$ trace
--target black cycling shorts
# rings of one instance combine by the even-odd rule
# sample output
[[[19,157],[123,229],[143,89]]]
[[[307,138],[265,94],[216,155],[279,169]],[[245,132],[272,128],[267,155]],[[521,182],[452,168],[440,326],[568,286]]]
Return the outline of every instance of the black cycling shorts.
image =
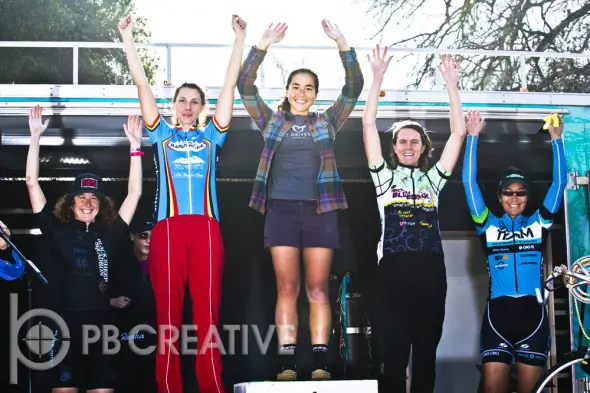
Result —
[[[538,304],[536,297],[526,296],[516,298],[507,296],[502,296],[488,302],[483,317],[481,332],[481,355],[482,363],[495,362],[510,364],[516,362],[536,366],[545,366],[550,345],[550,332],[545,307]]]
[[[104,354],[102,346],[102,339],[95,343],[83,345],[83,338],[82,325],[93,325],[98,326],[102,329],[103,324],[111,324],[112,320],[105,312],[75,312],[62,315],[67,323],[70,335],[70,346],[64,359],[52,367],[49,375],[51,388],[60,388],[73,387],[90,389],[114,389],[117,383],[115,354]],[[64,340],[62,332],[58,329],[53,332],[55,339],[53,349],[58,354]]]

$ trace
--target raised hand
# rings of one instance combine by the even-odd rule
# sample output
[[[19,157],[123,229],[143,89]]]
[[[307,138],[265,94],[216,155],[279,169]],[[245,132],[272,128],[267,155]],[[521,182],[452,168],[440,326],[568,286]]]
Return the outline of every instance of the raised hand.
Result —
[[[466,130],[469,135],[478,136],[485,125],[485,120],[480,117],[480,111],[469,111],[465,119]]]
[[[139,116],[135,115],[130,115],[128,118],[128,123],[123,125],[124,131],[127,137],[130,142],[130,146],[137,148],[141,146],[143,129],[141,120],[139,120]]]
[[[280,42],[284,37],[288,27],[286,23],[280,23],[273,27],[271,23],[264,33],[258,46],[259,49],[266,50],[271,44]]]
[[[385,73],[393,56],[387,57],[388,46],[386,46],[381,54],[380,44],[379,46],[378,43],[372,53],[372,58],[367,53],[367,59],[369,60],[374,77],[382,77]]]
[[[235,15],[232,15],[232,27],[235,33],[236,33],[236,37],[245,38],[246,34],[246,30],[247,24],[244,20],[237,15],[233,14]]]
[[[322,28],[327,36],[335,41],[339,40],[344,39],[344,36],[336,24],[331,24],[331,22],[325,19],[324,18],[321,22]]]
[[[549,122],[548,129],[552,139],[559,139],[561,138],[563,133],[564,123],[563,117],[558,115],[559,121],[559,125],[556,127],[553,126],[553,122],[551,121]]]
[[[441,58],[441,64],[437,67],[441,73],[446,82],[447,86],[458,86],[459,78],[460,65],[460,61],[457,61],[453,56],[449,55],[443,55]]]
[[[7,237],[10,237],[10,232],[6,225],[1,221],[0,222],[0,228]],[[8,244],[1,236],[0,238],[0,250],[5,250],[8,248]]]
[[[31,136],[40,136],[46,129],[48,125],[48,119],[45,120],[45,122],[42,122],[42,109],[38,104],[30,110],[29,119],[29,125]]]
[[[130,16],[126,16],[119,22],[118,27],[120,33],[123,38],[127,38],[132,37],[133,34],[134,24],[133,18]]]

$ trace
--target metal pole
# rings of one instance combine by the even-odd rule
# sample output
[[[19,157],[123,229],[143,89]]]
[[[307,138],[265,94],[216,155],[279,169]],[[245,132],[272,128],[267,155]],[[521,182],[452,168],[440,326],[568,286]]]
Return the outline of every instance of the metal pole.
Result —
[[[76,85],[78,84],[78,74],[79,64],[78,66],[79,58],[79,47],[75,44],[72,49],[73,49],[73,84]]]
[[[167,61],[167,67],[166,74],[167,82],[171,84],[172,82],[172,49],[170,45],[166,45]]]
[[[526,62],[526,58],[524,55],[520,55],[519,58],[519,71],[520,77],[521,89],[528,89],[527,78]]]

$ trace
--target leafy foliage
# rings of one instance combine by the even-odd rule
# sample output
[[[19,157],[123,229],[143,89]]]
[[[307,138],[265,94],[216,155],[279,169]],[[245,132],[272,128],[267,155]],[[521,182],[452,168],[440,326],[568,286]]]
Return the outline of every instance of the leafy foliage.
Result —
[[[0,0],[0,41],[85,41],[112,42],[119,41],[118,22],[125,16],[134,12],[133,0]],[[73,59],[72,48],[0,48],[0,83],[35,84],[68,84],[73,82]],[[129,79],[121,70],[127,70],[124,50],[117,48],[109,49],[81,48],[79,52],[79,84],[113,84],[122,77]],[[141,42],[151,37],[144,20],[136,17],[135,39]],[[156,69],[156,60],[141,51],[148,78],[152,83]]]

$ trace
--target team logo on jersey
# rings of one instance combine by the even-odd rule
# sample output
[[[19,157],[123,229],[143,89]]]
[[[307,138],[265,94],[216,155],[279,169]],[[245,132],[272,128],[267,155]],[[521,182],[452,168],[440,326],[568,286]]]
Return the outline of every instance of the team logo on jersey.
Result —
[[[208,146],[204,143],[199,141],[194,140],[176,141],[171,141],[167,142],[167,147],[175,151],[184,152],[197,152],[203,150]]]
[[[498,229],[497,234],[497,241],[503,240],[524,239],[529,238],[533,238],[534,234],[532,228],[528,227],[524,228],[517,232],[508,231],[507,229]]]
[[[174,164],[189,165],[204,164],[205,162],[204,160],[197,156],[192,156],[188,157],[182,157],[178,158],[173,161]]]
[[[497,269],[502,270],[507,267],[510,266],[506,263],[500,262],[498,262],[495,266]]]
[[[409,202],[414,200],[419,203],[428,204],[432,203],[432,197],[430,192],[426,189],[419,190],[418,192],[414,193],[406,189],[402,188],[393,188],[391,192],[392,192],[392,198],[397,199],[405,199]]]

